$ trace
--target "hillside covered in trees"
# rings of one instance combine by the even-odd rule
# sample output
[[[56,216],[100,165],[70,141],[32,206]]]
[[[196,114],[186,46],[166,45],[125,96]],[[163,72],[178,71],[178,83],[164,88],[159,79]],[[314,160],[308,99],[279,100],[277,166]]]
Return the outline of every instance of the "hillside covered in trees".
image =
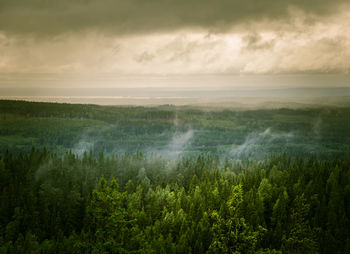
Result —
[[[7,150],[16,153],[28,153],[33,146],[40,149],[45,148],[62,156],[70,150],[77,154],[82,155],[84,151],[91,150],[95,153],[103,152],[109,154],[141,151],[146,154],[159,154],[165,157],[173,159],[180,155],[197,156],[203,153],[208,153],[218,155],[222,158],[226,157],[239,159],[243,157],[260,160],[269,154],[285,152],[292,156],[305,156],[314,155],[322,157],[335,157],[343,156],[350,151],[350,108],[342,107],[328,107],[295,109],[291,108],[243,110],[212,108],[200,108],[167,106],[151,107],[127,107],[90,105],[78,104],[38,103],[19,101],[10,101],[0,100],[0,150],[2,154]]]
[[[165,106],[157,107],[116,107],[11,101],[0,101],[0,253],[350,253],[350,133],[350,108],[265,109],[261,110],[228,110]]]

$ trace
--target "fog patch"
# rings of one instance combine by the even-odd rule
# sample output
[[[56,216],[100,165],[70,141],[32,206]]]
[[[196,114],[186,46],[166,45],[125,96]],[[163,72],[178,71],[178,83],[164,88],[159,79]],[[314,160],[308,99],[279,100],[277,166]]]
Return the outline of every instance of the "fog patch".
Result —
[[[95,150],[95,145],[101,140],[104,133],[110,130],[114,127],[116,127],[113,125],[112,125],[100,128],[97,127],[93,128],[88,128],[84,131],[82,133],[80,137],[79,136],[79,141],[73,146],[72,151],[73,153],[79,157],[84,156],[82,155],[86,152],[93,151]]]
[[[51,159],[49,159],[49,160],[45,162],[40,165],[39,166],[35,173],[35,178],[37,181],[41,179],[50,169],[55,168],[53,167],[54,165],[54,161]]]
[[[316,137],[320,137],[321,133],[322,126],[323,122],[321,117],[319,116],[315,121],[313,124],[312,129],[312,131],[315,136]]]
[[[183,133],[180,133],[176,132],[171,139],[171,140],[163,149],[155,151],[158,154],[162,157],[166,159],[175,159],[182,155],[185,151],[191,144],[191,142],[194,136],[194,130],[190,129]]]
[[[80,157],[81,156],[86,152],[92,150],[93,150],[95,142],[90,142],[85,140],[81,140],[73,147],[72,152],[78,156]]]
[[[276,142],[284,143],[287,144],[295,135],[291,132],[274,132],[270,129],[272,128],[268,128],[264,131],[259,133],[254,132],[247,135],[244,142],[240,145],[233,147],[229,153],[229,157],[236,159],[239,159],[243,157],[253,156],[254,158],[258,158],[263,159],[263,157],[269,153],[267,147],[263,147],[263,145],[267,145]]]

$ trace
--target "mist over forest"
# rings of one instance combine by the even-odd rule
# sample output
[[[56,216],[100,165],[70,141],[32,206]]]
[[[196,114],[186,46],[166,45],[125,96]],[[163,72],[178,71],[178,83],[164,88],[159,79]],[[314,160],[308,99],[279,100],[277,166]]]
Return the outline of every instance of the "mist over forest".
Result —
[[[169,106],[147,107],[140,106],[134,107],[101,106],[80,104],[34,103],[19,101],[0,101],[1,123],[0,130],[2,134],[0,141],[1,151],[28,152],[33,146],[41,149],[46,148],[59,154],[63,154],[70,150],[80,156],[91,151],[96,154],[102,152],[106,154],[127,152],[132,153],[140,151],[146,154],[153,154],[174,159],[180,156],[197,156],[202,153],[209,153],[217,155],[221,158],[239,159],[243,157],[262,160],[265,155],[285,152],[291,156],[321,156],[331,157],[348,155],[350,137],[348,131],[350,124],[349,109],[345,107],[323,107],[247,109],[222,109],[215,107]]]
[[[0,0],[0,254],[121,254],[125,253],[154,254],[250,254],[254,253],[277,254],[350,253],[350,0],[151,0]]]
[[[5,253],[133,253],[258,253],[334,253],[335,248],[342,254],[350,249],[349,215],[350,165],[349,159],[350,143],[350,108],[344,106],[268,104],[265,108],[209,105],[113,106],[0,100],[0,143],[1,221],[0,250]]]

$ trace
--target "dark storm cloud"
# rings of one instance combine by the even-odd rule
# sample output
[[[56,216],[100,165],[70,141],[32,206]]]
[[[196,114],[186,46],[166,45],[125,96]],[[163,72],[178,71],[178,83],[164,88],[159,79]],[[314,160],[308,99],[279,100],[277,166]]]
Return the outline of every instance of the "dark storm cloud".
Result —
[[[91,29],[107,32],[130,34],[157,31],[165,31],[173,29],[191,27],[202,27],[208,29],[219,30],[224,29],[236,24],[251,21],[258,21],[263,19],[272,20],[282,20],[288,18],[290,8],[298,9],[310,14],[321,15],[327,15],[333,13],[349,0],[225,0],[104,0],[0,0],[0,31],[17,34],[26,33],[37,35],[49,35]]]

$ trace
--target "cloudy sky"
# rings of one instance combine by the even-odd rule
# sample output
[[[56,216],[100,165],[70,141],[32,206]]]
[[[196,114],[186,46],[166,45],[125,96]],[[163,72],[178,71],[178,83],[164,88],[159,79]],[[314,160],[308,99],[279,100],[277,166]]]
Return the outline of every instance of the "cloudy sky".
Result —
[[[0,0],[0,87],[134,87],[175,87],[204,86],[208,88],[218,87],[250,86],[255,85],[263,87],[285,85],[294,86],[349,86],[350,54],[350,0],[344,0],[189,0]]]

